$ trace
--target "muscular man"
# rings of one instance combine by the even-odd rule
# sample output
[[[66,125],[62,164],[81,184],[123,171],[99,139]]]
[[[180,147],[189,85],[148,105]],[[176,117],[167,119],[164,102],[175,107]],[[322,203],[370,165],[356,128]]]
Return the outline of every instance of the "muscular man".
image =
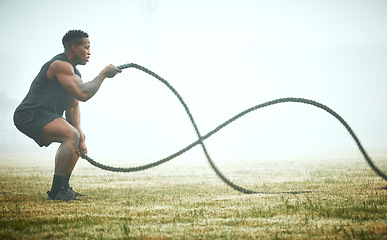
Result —
[[[78,65],[86,65],[90,56],[90,42],[88,38],[88,34],[79,30],[71,30],[66,33],[62,40],[64,48],[64,53],[59,54],[43,65],[40,71],[32,83],[29,92],[21,103],[17,108],[14,115],[14,121],[15,125],[18,129],[36,142],[40,147],[48,146],[53,142],[59,142],[60,144],[55,157],[55,168],[51,191],[48,191],[47,200],[80,200],[75,197],[83,195],[73,190],[69,185],[69,181],[71,174],[80,155],[87,152],[84,133],[82,131],[80,125],[80,115],[79,100],[84,102],[93,97],[100,87],[105,78],[111,78],[122,71],[112,65],[106,66],[94,80],[84,83],[81,78],[81,74],[76,67]],[[65,118],[62,117],[65,112]]]

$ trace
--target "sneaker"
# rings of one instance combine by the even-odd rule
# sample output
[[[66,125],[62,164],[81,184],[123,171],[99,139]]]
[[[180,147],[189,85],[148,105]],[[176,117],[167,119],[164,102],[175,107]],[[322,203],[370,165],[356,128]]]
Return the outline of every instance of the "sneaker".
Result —
[[[82,194],[73,190],[72,187],[68,187],[70,188],[66,188],[68,189],[66,190],[69,195],[75,197],[87,196],[84,194]]]
[[[47,192],[48,196],[47,195],[47,200],[57,200],[66,201],[75,200],[80,201],[80,199],[76,198],[73,196],[69,194],[68,193],[68,192],[63,189],[62,190],[58,192],[56,196],[52,196],[50,191]]]

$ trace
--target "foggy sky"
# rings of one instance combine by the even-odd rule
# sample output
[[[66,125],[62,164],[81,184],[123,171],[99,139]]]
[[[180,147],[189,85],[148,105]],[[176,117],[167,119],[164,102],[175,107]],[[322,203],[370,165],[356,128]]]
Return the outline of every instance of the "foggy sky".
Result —
[[[284,97],[302,97],[321,102],[336,111],[348,122],[367,149],[387,150],[387,28],[387,3],[383,1],[174,1],[42,1],[0,0],[0,26],[2,34],[0,40],[1,94],[7,98],[1,102],[2,145],[11,146],[22,145],[21,151],[48,151],[54,153],[57,145],[42,150],[32,141],[17,131],[12,122],[13,110],[26,94],[32,81],[44,63],[63,50],[60,39],[69,29],[81,29],[90,34],[91,58],[87,65],[79,67],[84,81],[90,81],[108,64],[138,63],[152,70],[171,83],[187,102],[203,135],[241,111],[263,102]],[[127,69],[113,79],[107,79],[95,97],[81,105],[83,129],[86,135],[90,155],[109,154],[135,159],[159,159],[175,152],[197,139],[183,108],[172,93],[158,81],[134,69]],[[321,110],[308,106],[289,103],[257,111],[234,123],[206,141],[211,155],[216,159],[256,158],[293,152],[300,153],[316,149],[357,151],[356,145],[339,122]],[[203,157],[200,149],[196,148],[182,157],[190,158]]]

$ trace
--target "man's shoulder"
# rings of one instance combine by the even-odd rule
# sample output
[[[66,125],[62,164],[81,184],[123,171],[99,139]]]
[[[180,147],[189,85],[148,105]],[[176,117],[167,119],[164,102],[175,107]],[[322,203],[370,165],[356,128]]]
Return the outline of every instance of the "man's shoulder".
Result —
[[[72,65],[68,62],[63,60],[64,59],[53,59],[53,61],[50,61],[50,63],[47,70],[47,75],[49,79],[54,79],[56,75],[57,76],[63,74],[68,75],[72,75],[74,74],[74,70]]]
[[[47,68],[51,68],[54,64],[56,67],[61,66],[66,66],[71,65],[68,61],[66,55],[62,53],[60,54],[58,54],[48,61],[46,63]]]
[[[64,59],[58,58],[60,59],[52,59],[52,60],[49,67],[50,69],[55,71],[59,70],[62,71],[66,71],[73,70],[73,66],[67,61]]]

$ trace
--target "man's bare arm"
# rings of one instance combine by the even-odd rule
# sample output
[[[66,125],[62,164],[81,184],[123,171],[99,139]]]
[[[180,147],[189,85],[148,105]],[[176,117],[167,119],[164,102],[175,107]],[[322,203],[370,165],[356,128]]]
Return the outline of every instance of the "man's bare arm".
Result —
[[[85,142],[85,136],[81,128],[80,113],[80,109],[78,100],[74,99],[71,108],[67,109],[65,115],[66,115],[66,119],[71,125],[77,129],[80,135],[79,144],[78,146],[81,154],[87,153],[87,148]]]
[[[118,73],[122,71],[112,65],[105,67],[95,79],[91,81],[84,83],[80,77],[76,75],[72,66],[72,65],[67,62],[59,61],[54,61],[50,66],[47,72],[48,79],[57,79],[64,89],[71,93],[76,99],[83,102],[88,100],[95,95],[95,94],[99,89],[105,78],[110,78],[114,77]]]

